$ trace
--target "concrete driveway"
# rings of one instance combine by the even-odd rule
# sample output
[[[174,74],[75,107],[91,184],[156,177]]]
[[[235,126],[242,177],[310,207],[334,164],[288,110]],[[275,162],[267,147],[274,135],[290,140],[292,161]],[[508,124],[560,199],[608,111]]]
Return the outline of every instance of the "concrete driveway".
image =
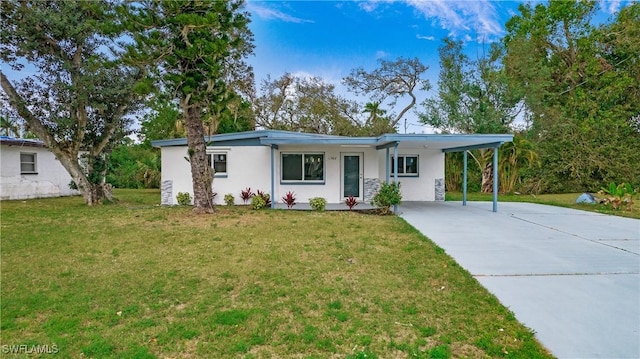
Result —
[[[460,202],[405,202],[398,211],[401,217],[441,247],[514,313],[519,320],[534,331],[540,342],[559,358],[640,358],[640,220],[631,219],[557,207],[526,203],[498,203],[498,213],[491,212],[492,204],[488,202],[469,202],[465,208]]]

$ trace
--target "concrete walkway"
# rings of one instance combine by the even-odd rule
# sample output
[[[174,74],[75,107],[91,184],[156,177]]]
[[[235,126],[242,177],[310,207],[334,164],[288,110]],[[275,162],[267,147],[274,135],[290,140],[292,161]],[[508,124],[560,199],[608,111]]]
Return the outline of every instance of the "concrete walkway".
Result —
[[[640,358],[640,220],[631,219],[557,207],[526,203],[498,203],[498,213],[491,212],[492,204],[488,202],[469,202],[465,208],[460,202],[413,203],[408,201],[400,207],[400,216],[440,246],[513,312],[519,320],[534,331],[540,342],[559,358]]]

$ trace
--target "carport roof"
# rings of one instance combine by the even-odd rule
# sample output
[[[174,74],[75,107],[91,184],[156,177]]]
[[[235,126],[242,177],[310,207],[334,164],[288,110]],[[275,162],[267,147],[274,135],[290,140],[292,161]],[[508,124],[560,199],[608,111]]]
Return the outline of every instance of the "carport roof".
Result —
[[[245,145],[251,144],[260,145],[335,145],[365,147],[374,147],[381,149],[397,146],[403,148],[425,148],[441,150],[445,152],[461,151],[470,149],[496,147],[503,143],[512,141],[513,134],[386,134],[376,137],[351,137],[272,130],[258,130],[254,131],[214,135],[204,138],[212,146]],[[152,141],[153,147],[186,146],[187,142],[186,138]]]

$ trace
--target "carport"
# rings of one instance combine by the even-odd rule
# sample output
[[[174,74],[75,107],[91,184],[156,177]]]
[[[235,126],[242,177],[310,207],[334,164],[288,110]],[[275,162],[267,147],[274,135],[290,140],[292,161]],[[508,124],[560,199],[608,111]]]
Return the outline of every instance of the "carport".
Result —
[[[400,208],[400,216],[442,248],[515,314],[516,318],[534,331],[540,342],[559,358],[640,358],[640,220],[530,203],[501,203],[501,212],[494,214],[490,202],[471,202],[464,208],[457,202],[404,202]]]
[[[390,153],[390,149],[393,148],[394,167],[394,182],[398,184],[398,172],[397,168],[398,160],[398,148],[401,143],[405,146],[409,147],[414,146],[423,146],[426,148],[434,148],[439,149],[444,153],[463,152],[463,198],[462,205],[467,206],[467,193],[468,151],[472,150],[493,148],[493,188],[492,211],[497,213],[498,183],[498,161],[499,147],[506,142],[513,142],[513,134],[497,134],[487,135],[483,134],[465,135],[446,134],[442,135],[400,134],[387,134],[380,137],[380,144],[375,148],[379,150],[385,149],[387,162],[386,167],[386,182],[390,183],[389,163]],[[397,205],[393,210],[397,214]]]

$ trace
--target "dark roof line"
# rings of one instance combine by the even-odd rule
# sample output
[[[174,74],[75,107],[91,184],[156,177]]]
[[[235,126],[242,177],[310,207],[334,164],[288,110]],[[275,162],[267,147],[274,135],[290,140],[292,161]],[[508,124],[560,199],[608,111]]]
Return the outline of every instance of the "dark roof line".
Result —
[[[37,139],[28,139],[16,138],[8,136],[0,136],[0,145],[18,146],[31,147],[35,147],[46,148],[47,146],[41,141]]]
[[[503,142],[510,142],[513,138],[513,134],[385,134],[375,137],[356,137],[316,134],[275,130],[257,130],[235,133],[221,134],[205,137],[205,142],[218,142],[252,140],[258,139],[262,145],[295,144],[365,144],[375,146],[386,145],[390,143],[411,142],[420,142],[425,141],[436,142],[465,139],[465,140],[474,139],[474,142],[486,143]],[[183,146],[187,144],[186,138],[180,138],[176,139],[172,139],[152,141],[152,146],[158,147]]]

